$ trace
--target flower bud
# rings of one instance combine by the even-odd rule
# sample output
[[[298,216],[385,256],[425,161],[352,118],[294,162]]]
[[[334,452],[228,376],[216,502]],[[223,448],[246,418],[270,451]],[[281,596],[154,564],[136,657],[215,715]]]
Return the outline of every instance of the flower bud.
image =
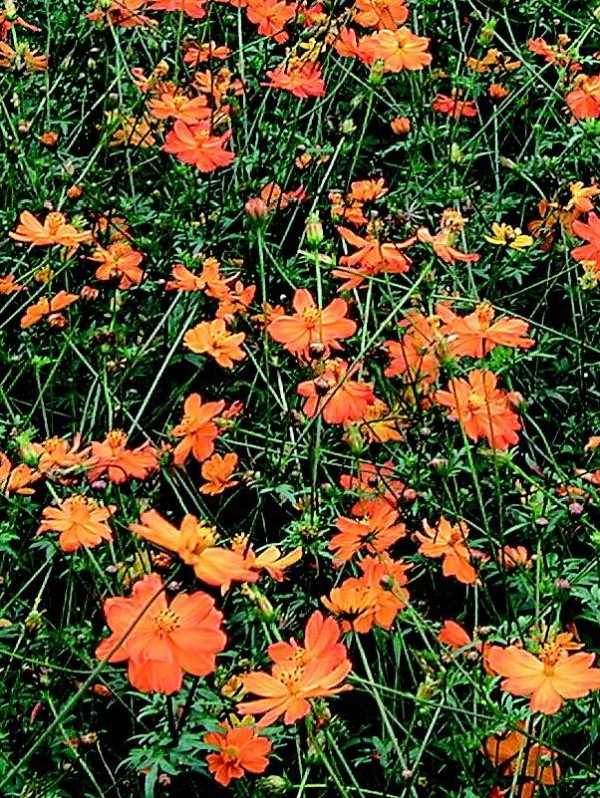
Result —
[[[266,203],[259,197],[253,197],[248,199],[244,206],[247,216],[251,219],[257,221],[262,221],[267,217],[269,212]]]
[[[266,796],[275,796],[284,795],[289,790],[289,783],[283,777],[272,775],[260,779],[258,783],[262,794]]]
[[[318,213],[310,214],[306,222],[305,230],[305,234],[308,245],[313,249],[317,249],[324,240],[324,233],[322,224],[320,219]]]
[[[394,134],[400,136],[407,136],[411,129],[411,120],[407,117],[397,117],[390,122],[390,126]]]

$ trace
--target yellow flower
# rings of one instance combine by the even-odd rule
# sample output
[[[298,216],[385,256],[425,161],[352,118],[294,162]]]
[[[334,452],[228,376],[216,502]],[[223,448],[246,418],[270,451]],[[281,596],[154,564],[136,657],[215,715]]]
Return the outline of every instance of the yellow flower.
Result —
[[[518,250],[526,249],[535,242],[531,236],[523,234],[520,228],[514,228],[508,224],[492,223],[492,236],[483,236],[487,242],[495,245],[507,247]]]

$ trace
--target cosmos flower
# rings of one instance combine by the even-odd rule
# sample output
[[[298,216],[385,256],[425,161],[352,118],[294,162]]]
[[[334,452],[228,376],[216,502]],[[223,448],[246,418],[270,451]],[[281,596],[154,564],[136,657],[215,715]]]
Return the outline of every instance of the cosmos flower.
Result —
[[[450,380],[447,390],[435,391],[434,400],[449,410],[448,418],[459,422],[470,439],[475,441],[485,437],[491,449],[504,450],[517,443],[519,438],[518,432],[521,428],[520,420],[512,406],[522,401],[522,397],[515,393],[507,393],[497,388],[497,376],[489,371],[477,369],[467,373],[467,379],[459,378]]]
[[[134,688],[143,692],[174,693],[181,688],[185,672],[197,676],[205,676],[215,671],[216,657],[225,648],[226,637],[222,630],[223,614],[216,609],[214,599],[200,591],[189,594],[179,593],[169,605],[165,596],[163,583],[159,574],[151,573],[135,583],[130,597],[114,597],[104,600],[104,611],[111,634],[98,645],[95,657],[113,663],[128,661],[128,679]]]
[[[504,677],[500,685],[502,690],[518,696],[530,696],[530,712],[540,712],[544,714],[553,714],[559,711],[564,701],[587,696],[590,692],[600,689],[600,669],[592,667],[595,659],[595,654],[580,651],[568,653],[573,646],[567,638],[572,637],[568,634],[559,636],[542,645],[537,656],[513,644],[507,647],[493,646],[489,649],[488,664],[494,672]]]
[[[297,289],[292,304],[295,312],[292,316],[282,315],[274,319],[267,328],[269,335],[291,353],[306,359],[311,358],[311,346],[318,345],[320,356],[328,357],[331,349],[341,349],[340,340],[350,337],[356,333],[356,323],[347,318],[348,306],[344,300],[336,298],[323,309],[317,306],[310,292],[305,289]]]
[[[220,731],[210,732],[204,736],[203,741],[206,745],[214,747],[216,751],[207,755],[206,759],[209,771],[213,774],[216,781],[226,788],[232,780],[243,777],[246,771],[254,773],[264,773],[269,763],[267,758],[271,751],[271,744],[268,739],[257,734],[253,726],[249,725],[240,725],[232,727],[229,723],[222,723]]]
[[[234,362],[243,360],[246,356],[245,352],[241,349],[241,345],[245,339],[245,333],[231,333],[227,327],[224,319],[218,318],[212,321],[202,322],[187,331],[184,336],[184,345],[193,352],[199,354],[206,354],[214,358],[218,365],[224,368],[233,368]]]
[[[58,507],[47,507],[43,509],[42,514],[43,519],[37,531],[37,535],[50,531],[59,532],[58,544],[64,552],[73,552],[82,547],[93,548],[105,541],[113,541],[112,532],[107,522],[117,509],[115,505],[103,507],[90,497],[78,495],[66,498]]]

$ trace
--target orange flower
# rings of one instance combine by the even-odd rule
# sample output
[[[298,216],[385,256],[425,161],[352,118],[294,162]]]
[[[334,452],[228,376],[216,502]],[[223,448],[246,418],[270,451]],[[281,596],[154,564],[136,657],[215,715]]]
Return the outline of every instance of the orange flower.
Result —
[[[459,421],[466,435],[473,441],[485,437],[491,449],[503,450],[518,442],[517,431],[521,429],[520,419],[511,407],[522,399],[518,394],[503,392],[497,388],[497,376],[489,371],[477,369],[468,373],[467,380],[458,378],[450,381],[446,391],[437,391],[434,395],[435,401],[449,409],[448,419]]]
[[[17,25],[33,32],[39,32],[41,29],[37,26],[16,15],[14,11],[8,12],[5,4],[5,10],[0,13],[0,40],[4,40],[11,29]]]
[[[29,443],[29,448],[34,455],[38,457],[37,468],[40,473],[56,475],[68,470],[85,467],[93,464],[93,460],[89,457],[89,447],[80,452],[81,435],[76,434],[71,445],[68,440],[56,437],[50,438],[40,443]]]
[[[254,298],[256,291],[256,285],[244,286],[240,280],[237,280],[233,288],[228,290],[228,294],[221,299],[216,314],[216,318],[222,318],[230,322],[238,314],[245,314],[248,310]]]
[[[261,304],[261,313],[256,314],[251,316],[250,319],[260,324],[265,330],[274,319],[279,317],[285,315],[285,309],[279,305],[272,305],[267,302]]]
[[[349,305],[342,299],[335,299],[323,309],[317,307],[311,293],[305,289],[297,289],[292,303],[295,313],[291,316],[282,315],[276,318],[267,326],[267,331],[274,340],[282,344],[287,351],[302,358],[311,359],[311,346],[316,345],[319,354],[328,357],[331,349],[341,349],[340,340],[351,337],[357,331],[355,322],[346,318]]]
[[[167,282],[165,286],[165,290],[174,290],[186,292],[202,291],[205,287],[206,283],[202,276],[193,273],[184,264],[174,264],[172,267],[172,275],[173,279]]]
[[[205,282],[204,292],[206,296],[213,298],[220,302],[227,299],[230,295],[230,290],[227,284],[227,280],[221,275],[219,261],[214,258],[207,258],[203,261],[201,277]]]
[[[578,261],[591,261],[596,268],[600,268],[600,218],[595,212],[590,212],[586,223],[575,219],[572,223],[572,229],[575,235],[587,242],[586,244],[575,248],[571,251],[571,256]]]
[[[37,531],[38,535],[48,531],[60,532],[58,541],[60,548],[65,552],[72,552],[82,547],[89,548],[95,548],[104,541],[112,541],[113,537],[107,521],[118,510],[114,504],[104,507],[99,506],[97,502],[88,497],[77,495],[65,499],[57,508],[51,507],[44,508],[42,512],[43,520]]]
[[[58,133],[54,131],[47,131],[38,137],[38,140],[44,145],[49,147],[53,147],[58,143],[59,137]]]
[[[246,211],[249,215],[258,218],[264,218],[270,212],[285,209],[291,202],[296,201],[301,202],[308,198],[302,186],[297,189],[284,192],[277,182],[268,182],[262,187],[259,197],[253,197],[248,200],[245,206]]]
[[[495,766],[506,765],[502,774],[511,777],[517,774],[522,779],[519,789],[519,798],[535,798],[539,785],[555,785],[560,778],[561,772],[556,760],[558,754],[545,746],[531,742],[520,730],[525,728],[525,722],[520,721],[517,730],[499,735],[492,735],[485,740],[482,750],[490,759]]]
[[[289,666],[298,665],[304,666],[313,661],[327,659],[333,667],[343,661],[347,655],[347,648],[341,641],[341,629],[336,621],[317,610],[313,612],[307,622],[302,646],[293,639],[288,642],[282,641],[270,644],[268,648],[268,654],[273,662],[280,665],[285,664]]]
[[[486,673],[491,676],[495,675],[488,665],[488,654],[491,647],[490,643],[486,641],[474,641],[464,628],[459,624],[451,619],[443,622],[442,630],[438,633],[437,638],[439,642],[450,647],[453,652],[462,649],[462,653],[470,659],[474,656],[480,655],[483,668]]]
[[[369,556],[360,561],[359,566],[363,573],[361,577],[352,577],[344,581],[339,588],[334,588],[327,597],[322,597],[322,603],[332,612],[343,617],[341,626],[344,631],[353,630],[358,633],[366,633],[376,626],[386,629],[390,629],[399,611],[405,607],[410,596],[405,587],[407,580],[406,571],[411,567],[401,561],[394,561],[387,553],[375,557]]]
[[[257,734],[252,726],[243,726],[231,727],[227,722],[221,725],[223,732],[211,732],[205,735],[203,739],[204,743],[218,749],[217,753],[209,754],[206,758],[209,770],[214,776],[216,781],[226,788],[233,779],[244,777],[246,771],[254,773],[264,773],[269,763],[267,758],[271,751],[271,744],[269,740]]]
[[[171,436],[184,438],[174,449],[174,463],[179,466],[183,465],[191,453],[198,462],[206,461],[212,454],[214,450],[214,442],[220,431],[214,420],[222,414],[225,408],[225,401],[203,403],[200,394],[195,393],[188,396],[184,403],[184,416],[180,423],[171,430]]]
[[[107,434],[103,442],[92,441],[90,452],[95,464],[86,477],[91,483],[104,476],[113,483],[120,484],[131,478],[146,479],[148,475],[159,467],[159,463],[157,453],[150,443],[146,443],[134,449],[127,448],[128,437],[122,430],[113,430]]]
[[[384,498],[380,498],[363,501],[360,506],[361,516],[359,520],[342,516],[337,517],[335,524],[339,532],[331,540],[328,547],[334,554],[337,560],[342,563],[350,560],[363,549],[371,553],[383,553],[399,539],[407,534],[405,524],[396,524],[400,514]]]
[[[364,225],[369,223],[369,218],[363,213],[364,201],[355,199],[351,191],[345,196],[340,192],[334,191],[329,193],[328,197],[331,203],[331,207],[330,211],[332,219],[336,221],[342,221],[353,224],[357,226]],[[383,193],[387,193],[387,188]],[[363,183],[368,181],[359,181]]]
[[[432,57],[427,51],[430,39],[416,35],[406,27],[402,27],[395,30],[380,30],[361,42],[360,51],[366,61],[372,66],[376,61],[382,61],[382,69],[384,73],[390,72],[395,73],[405,70],[414,71],[423,69],[431,63]]]
[[[355,421],[363,418],[366,408],[375,401],[372,383],[366,383],[349,379],[348,363],[339,359],[324,361],[323,370],[315,379],[302,382],[297,386],[297,393],[307,399],[302,408],[305,415],[311,418],[321,414],[325,423],[338,424]]]
[[[592,77],[582,74],[575,78],[575,88],[566,95],[565,100],[568,107],[575,119],[594,119],[600,117],[600,75]]]
[[[424,533],[414,533],[420,544],[418,552],[429,558],[443,558],[442,569],[443,576],[454,576],[464,584],[476,584],[478,580],[476,571],[471,563],[472,550],[470,550],[466,542],[469,533],[469,529],[465,522],[460,521],[455,526],[443,517],[439,521],[437,527],[431,527],[427,521],[423,521]]]
[[[451,116],[455,121],[462,117],[475,117],[478,113],[477,107],[474,101],[468,101],[460,99],[456,91],[454,89],[451,97],[443,94],[437,94],[432,104],[433,110]]]
[[[28,72],[44,71],[48,69],[48,56],[43,54],[40,55],[36,49],[32,49],[25,43],[19,44],[16,50],[6,42],[0,41],[0,68],[13,69],[21,69],[23,65]]]
[[[388,0],[382,3],[381,0],[356,0],[354,7],[356,10],[353,17],[353,21],[363,27],[371,27],[379,29],[395,30],[398,26],[403,24],[408,18],[408,10],[405,5],[406,0]]]
[[[467,262],[476,262],[480,259],[480,255],[475,253],[465,253],[457,249],[455,245],[459,235],[467,223],[467,219],[458,212],[452,209],[444,209],[440,221],[439,231],[434,235],[425,227],[421,227],[417,230],[416,237],[420,242],[431,245],[435,254],[446,263]]]
[[[59,312],[64,309],[79,299],[78,295],[61,290],[53,297],[49,298],[43,298],[27,308],[25,313],[20,322],[20,327],[24,329],[36,323],[45,318],[47,322],[51,325],[58,320],[63,319],[55,326],[65,326],[66,320]]]
[[[232,581],[253,582],[257,580],[258,575],[246,567],[243,557],[238,553],[215,545],[219,537],[214,527],[210,527],[201,520],[190,514],[185,514],[179,529],[168,522],[156,510],[150,510],[140,515],[141,524],[130,524],[131,531],[154,544],[177,554],[186,564],[191,565],[197,578],[212,586],[228,588]]]
[[[580,652],[569,654],[567,649],[580,646],[570,642],[571,634],[559,635],[542,645],[537,656],[513,644],[505,648],[491,645],[488,656],[488,664],[495,673],[505,677],[500,686],[503,690],[517,696],[530,696],[530,712],[540,712],[544,714],[553,714],[559,711],[565,699],[573,699],[587,696],[590,692],[600,689],[600,669],[592,667],[596,656],[592,653]]]
[[[390,358],[390,363],[385,370],[385,375],[389,377],[404,375],[412,382],[422,380],[426,385],[435,382],[439,374],[440,364],[438,353],[441,348],[442,341],[439,329],[439,319],[434,316],[427,317],[415,310],[406,312],[406,319],[400,324],[408,330],[399,342],[391,340],[386,341],[384,345]]]
[[[226,647],[226,637],[221,628],[223,616],[216,608],[213,598],[200,591],[188,595],[181,593],[168,605],[161,577],[154,573],[145,576],[134,585],[132,594],[129,598],[117,597],[109,598],[103,603],[106,620],[112,634],[100,643],[96,650],[96,658],[112,663],[128,661],[128,677],[133,687],[143,692],[173,693],[181,689],[184,672],[201,677],[215,671],[217,655]]]
[[[260,672],[251,672],[242,677],[245,690],[260,696],[260,699],[240,703],[237,708],[241,715],[264,714],[257,726],[262,727],[271,725],[283,715],[284,724],[291,724],[311,713],[310,699],[329,697],[350,689],[349,685],[342,684],[352,667],[346,656],[346,648],[334,641],[329,627],[327,639],[332,645],[321,655],[317,655],[304,664],[303,657],[279,661],[271,668],[271,674]],[[312,616],[307,625],[307,631],[311,622]],[[314,624],[319,627],[319,618]]]
[[[206,5],[209,0],[151,0],[149,7],[148,5],[149,10],[161,10],[175,12],[180,12],[193,19],[203,19],[206,15]]]
[[[389,190],[386,186],[384,177],[377,179],[369,179],[353,181],[350,185],[350,191],[347,196],[348,202],[358,202],[363,203],[373,201],[386,195]]]
[[[112,2],[105,0],[98,0],[96,8],[93,12],[87,14],[86,18],[92,21],[103,21],[106,26],[117,25],[115,26],[130,27],[144,25],[152,25],[156,23],[148,17],[141,14],[140,10],[148,0],[113,0]]]
[[[465,253],[456,248],[451,242],[456,237],[444,230],[432,235],[427,228],[422,227],[417,230],[416,237],[420,242],[431,245],[435,254],[442,260],[447,263],[466,262],[475,262],[479,260],[481,256],[476,253]]]
[[[4,276],[0,277],[0,295],[6,295],[20,291],[27,290],[27,287],[18,283],[14,274],[9,274]]]
[[[374,463],[362,462],[358,464],[358,477],[348,474],[342,474],[339,481],[341,487],[345,490],[351,490],[370,498],[373,493],[382,495],[391,506],[395,507],[400,499],[404,497],[407,489],[404,483],[394,478],[394,465],[392,461],[379,465]],[[354,506],[359,508],[360,503]],[[356,512],[353,507],[352,512]]]
[[[500,548],[497,553],[497,561],[505,570],[512,570],[518,567],[531,568],[533,564],[526,547],[522,546],[513,547],[507,545]]]
[[[227,453],[224,457],[216,453],[202,464],[201,471],[201,476],[207,482],[199,487],[199,491],[204,494],[216,495],[239,484],[239,480],[231,479],[231,477],[237,469],[239,462],[238,454],[232,453]]]
[[[143,255],[135,250],[127,242],[117,242],[110,245],[107,250],[99,245],[89,259],[100,264],[95,273],[96,278],[103,281],[119,277],[118,288],[127,289],[134,285],[138,285],[144,277],[144,272],[139,266],[143,259]]]
[[[194,86],[198,92],[212,96],[217,107],[221,106],[225,95],[239,95],[244,93],[244,84],[239,80],[232,80],[232,72],[228,69],[223,67],[216,73],[210,70],[194,73]]]
[[[462,648],[471,644],[472,642],[471,638],[464,628],[459,624],[452,620],[446,620],[437,636],[438,641],[443,644],[448,645],[453,649]]]
[[[202,270],[200,274],[195,274],[182,264],[175,264],[172,268],[172,280],[166,283],[165,290],[176,290],[186,292],[205,291],[206,295],[219,300],[223,299],[227,296],[229,291],[226,281],[221,275],[219,262],[214,258],[206,258],[202,264]]]
[[[127,221],[122,217],[112,215],[112,213],[92,213],[93,223],[93,235],[95,240],[105,240],[109,243],[126,240],[132,240]]]
[[[370,63],[371,53],[371,42],[369,36],[357,37],[356,31],[347,27],[342,26],[339,29],[337,38],[333,41],[333,46],[338,55],[347,58],[356,58],[365,63]]]
[[[494,100],[500,101],[506,98],[509,94],[509,90],[505,87],[498,83],[494,83],[489,86],[488,91],[489,96]]]
[[[391,120],[390,125],[392,131],[395,135],[402,136],[407,136],[411,129],[411,120],[407,117],[398,117]]]
[[[590,436],[585,446],[584,447],[584,451],[595,451],[600,445],[600,436],[594,435],[595,436]]]
[[[341,267],[332,271],[332,276],[346,279],[339,290],[347,290],[360,286],[364,281],[368,277],[383,273],[406,273],[409,269],[412,261],[400,251],[414,243],[414,238],[403,242],[393,242],[381,243],[378,239],[371,236],[363,239],[346,227],[337,227],[339,234],[353,247],[358,249],[353,254],[340,257],[339,262]]]
[[[67,223],[66,218],[62,213],[52,212],[47,215],[43,225],[28,211],[23,211],[20,216],[20,221],[15,232],[9,232],[9,236],[18,242],[29,243],[34,246],[44,246],[59,245],[67,247],[73,251],[77,249],[81,243],[85,243],[91,241],[91,233],[87,231],[82,231]]]
[[[203,121],[189,126],[183,121],[178,119],[174,125],[174,129],[167,134],[164,145],[160,148],[165,152],[172,154],[185,163],[193,165],[202,172],[207,173],[213,172],[218,168],[227,167],[232,163],[235,157],[234,153],[225,150],[224,146],[231,137],[231,130],[219,136],[213,136],[211,122]]]
[[[250,544],[249,539],[246,535],[237,535],[232,542],[231,546],[232,550],[241,555],[246,568],[258,572],[264,569],[275,581],[282,581],[284,577],[284,571],[302,558],[303,551],[300,546],[283,556],[277,546],[269,546],[256,555]]]
[[[184,336],[184,345],[193,352],[199,354],[207,354],[214,358],[219,365],[225,368],[232,368],[235,361],[242,361],[246,356],[240,345],[242,344],[246,337],[244,333],[238,333],[234,334],[229,331],[223,319],[216,319],[209,322],[202,322],[186,332]]]
[[[596,197],[600,192],[600,188],[594,183],[590,186],[585,186],[582,181],[577,181],[569,185],[569,190],[571,197],[564,208],[567,211],[575,209],[578,214],[593,211],[594,207],[591,198]]]
[[[148,114],[138,115],[124,115],[116,111],[106,111],[106,124],[111,126],[114,135],[109,143],[110,148],[120,146],[147,148],[154,147],[156,141],[155,134],[157,127],[152,118]]]
[[[449,354],[455,357],[467,356],[483,358],[497,346],[529,348],[534,345],[534,341],[525,337],[530,327],[525,321],[509,318],[503,318],[493,322],[495,312],[491,304],[484,302],[477,305],[474,312],[463,317],[456,315],[451,308],[451,303],[437,303],[436,312],[443,323],[439,332],[447,338],[447,346]]]
[[[478,59],[473,57],[466,58],[466,67],[478,73],[484,74],[491,72],[497,74],[515,71],[520,68],[522,62],[518,60],[510,61],[510,56],[504,54],[496,48],[490,48],[483,58]]]
[[[359,434],[363,436],[370,443],[384,443],[394,441],[403,441],[404,437],[401,431],[402,427],[407,425],[405,419],[396,411],[391,411],[384,402],[376,398],[374,403],[367,407],[362,419],[357,425],[347,424],[348,429],[358,429]],[[350,430],[349,437],[353,434]]]
[[[258,26],[258,34],[272,38],[280,44],[288,40],[289,36],[284,29],[286,24],[296,16],[297,3],[276,2],[276,0],[248,0],[246,11],[248,20]]]
[[[34,493],[34,489],[29,486],[40,479],[42,475],[30,467],[24,464],[20,464],[14,467],[9,459],[4,453],[0,452],[0,493],[7,496],[13,493],[24,495],[30,495]]]
[[[322,76],[322,70],[319,62],[303,61],[292,59],[285,64],[279,66],[272,70],[267,71],[267,76],[271,82],[260,84],[266,87],[288,91],[294,96],[304,99],[311,97],[325,97],[326,86]]]
[[[159,99],[152,99],[148,101],[148,108],[151,115],[157,119],[163,120],[169,118],[178,119],[188,124],[194,124],[202,120],[206,120],[211,118],[213,112],[208,106],[208,99],[204,96],[192,98],[179,94],[174,95],[167,92],[161,94]]]
[[[224,60],[230,56],[232,51],[229,47],[223,45],[219,46],[212,40],[208,42],[199,44],[193,43],[185,45],[185,53],[183,57],[183,62],[195,69],[200,64],[212,59]]]

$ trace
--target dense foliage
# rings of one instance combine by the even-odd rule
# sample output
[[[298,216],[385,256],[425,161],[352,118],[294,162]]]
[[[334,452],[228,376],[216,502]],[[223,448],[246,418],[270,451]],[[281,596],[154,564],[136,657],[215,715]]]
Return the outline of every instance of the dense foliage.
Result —
[[[447,0],[99,0],[93,4],[5,1],[0,16],[0,127],[4,144],[0,222],[0,794],[24,798],[235,795],[363,798],[600,796],[600,642],[599,383],[600,175],[600,8],[584,0]]]

